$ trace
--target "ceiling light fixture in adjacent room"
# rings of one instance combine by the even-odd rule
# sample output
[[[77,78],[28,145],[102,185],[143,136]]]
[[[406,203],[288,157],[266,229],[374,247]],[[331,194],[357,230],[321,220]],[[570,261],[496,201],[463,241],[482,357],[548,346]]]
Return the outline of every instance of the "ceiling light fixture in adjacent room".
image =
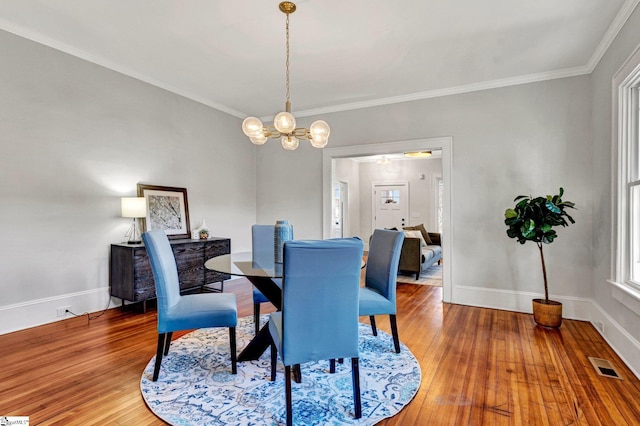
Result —
[[[404,155],[405,157],[414,158],[424,158],[431,157],[433,152],[425,150],[423,151],[417,151],[405,152]]]
[[[279,10],[286,14],[286,96],[285,111],[279,113],[275,116],[273,125],[265,127],[260,119],[255,117],[249,117],[244,120],[242,124],[242,129],[245,135],[248,136],[251,142],[257,145],[261,145],[265,143],[268,138],[280,139],[284,149],[290,150],[294,150],[298,147],[300,139],[310,141],[311,145],[317,148],[322,148],[327,145],[330,132],[330,127],[324,120],[318,120],[313,122],[309,128],[296,128],[296,122],[295,118],[291,113],[290,95],[289,74],[289,15],[296,11],[296,5],[292,2],[285,1],[279,4]]]

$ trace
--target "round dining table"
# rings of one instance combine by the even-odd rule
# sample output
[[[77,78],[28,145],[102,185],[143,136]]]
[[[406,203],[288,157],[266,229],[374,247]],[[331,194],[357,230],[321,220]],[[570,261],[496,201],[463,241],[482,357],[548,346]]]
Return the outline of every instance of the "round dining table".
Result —
[[[281,310],[281,289],[273,280],[282,277],[282,263],[275,263],[273,256],[256,257],[252,252],[240,252],[217,256],[205,261],[205,268],[221,273],[246,277],[254,286],[260,290],[271,303],[275,306],[277,310]],[[238,361],[257,360],[270,345],[272,340],[266,323],[238,356]]]

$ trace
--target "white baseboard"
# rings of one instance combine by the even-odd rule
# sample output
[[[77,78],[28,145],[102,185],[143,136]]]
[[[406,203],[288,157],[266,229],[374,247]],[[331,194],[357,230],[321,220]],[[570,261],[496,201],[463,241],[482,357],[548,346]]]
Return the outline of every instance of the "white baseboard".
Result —
[[[549,297],[563,303],[563,317],[569,319],[588,321],[592,323],[596,329],[610,346],[630,369],[636,377],[640,379],[640,343],[596,303],[590,299],[553,295]],[[541,297],[538,293],[520,292],[508,290],[484,288],[468,286],[453,286],[453,303],[472,306],[528,313],[532,313],[532,299]]]
[[[34,300],[22,303],[0,307],[0,335],[53,322],[73,317],[70,313],[61,317],[57,316],[57,309],[69,306],[75,314],[91,313],[104,310],[106,308],[116,306],[111,302],[109,286],[97,289]]]
[[[597,304],[593,302],[592,317],[591,322],[599,333],[630,369],[639,380],[640,378],[640,343],[632,336],[617,322]]]
[[[70,313],[61,317],[57,317],[57,310],[64,307],[71,306],[70,310],[77,314],[94,313],[110,308],[121,306],[122,302],[120,298],[111,298],[109,286],[95,289],[29,301],[12,305],[0,306],[0,335],[62,320],[73,317]],[[224,282],[228,283],[241,278],[233,278]]]
[[[527,313],[532,313],[532,299],[536,298],[540,298],[540,293],[520,292],[510,290],[463,286],[458,286],[453,287],[453,293],[452,297],[453,303],[474,306],[504,310]],[[591,317],[592,301],[588,299],[573,297],[551,295],[550,298],[563,303],[563,318],[590,321]]]

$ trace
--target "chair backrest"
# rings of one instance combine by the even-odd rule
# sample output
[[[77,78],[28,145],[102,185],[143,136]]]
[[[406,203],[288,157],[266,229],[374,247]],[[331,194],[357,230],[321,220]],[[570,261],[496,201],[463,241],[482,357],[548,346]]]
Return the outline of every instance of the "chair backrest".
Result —
[[[403,242],[405,237],[403,231],[398,231],[375,229],[370,241],[365,276],[365,286],[376,291],[390,301],[395,305],[396,299],[396,286],[399,261]]]
[[[289,365],[324,359],[358,357],[358,321],[360,276],[363,251],[363,242],[357,238],[338,239],[307,241],[287,241],[284,245],[282,312],[282,341],[281,356],[285,365]]]
[[[252,251],[254,260],[259,262],[261,259],[265,259],[273,263],[274,255],[274,225],[262,225],[254,224],[251,229],[252,231]]]
[[[254,224],[252,227],[252,245],[253,259],[258,262],[262,259],[265,259],[269,262],[273,262],[275,253],[274,240],[275,225],[264,225]],[[292,239],[293,237],[293,227],[292,229]]]
[[[180,298],[180,293],[178,273],[174,255],[166,233],[162,230],[155,230],[141,234],[150,260],[154,278],[157,299],[158,321],[159,326],[164,323],[166,314],[169,308],[176,304]]]

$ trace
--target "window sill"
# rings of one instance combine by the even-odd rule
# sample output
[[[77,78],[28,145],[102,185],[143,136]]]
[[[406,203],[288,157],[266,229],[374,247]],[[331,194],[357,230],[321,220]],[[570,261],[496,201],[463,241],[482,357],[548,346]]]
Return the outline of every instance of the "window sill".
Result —
[[[640,316],[640,291],[633,288],[628,285],[611,280],[607,280],[608,283],[612,285],[612,295],[614,299],[615,299]]]

